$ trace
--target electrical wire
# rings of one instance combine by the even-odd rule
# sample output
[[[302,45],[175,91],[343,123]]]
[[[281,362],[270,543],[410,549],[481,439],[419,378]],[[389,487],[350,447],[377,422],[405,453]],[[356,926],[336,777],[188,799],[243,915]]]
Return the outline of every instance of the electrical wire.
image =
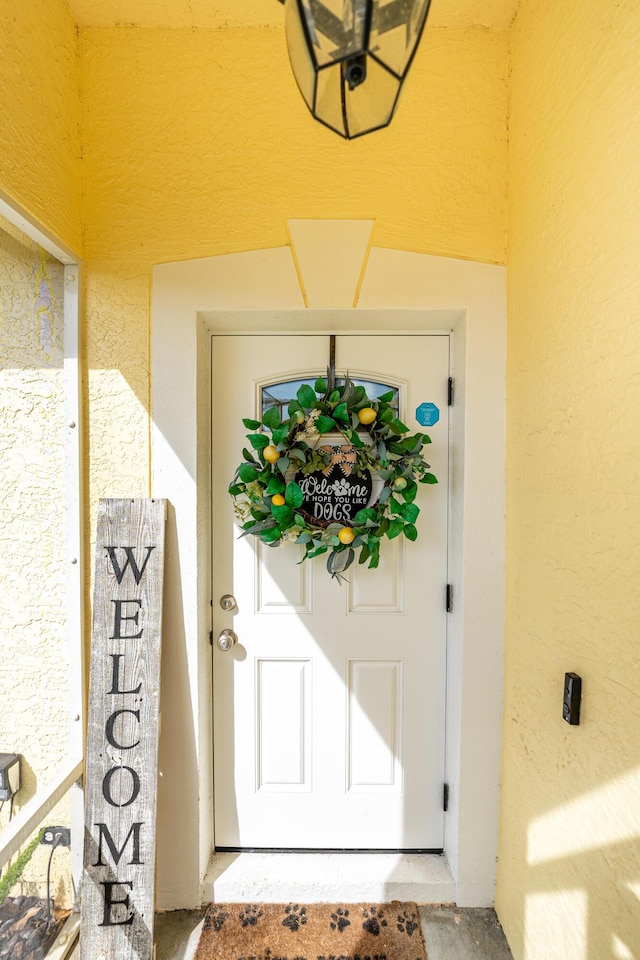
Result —
[[[50,926],[54,922],[52,918],[52,904],[50,892],[50,882],[51,866],[54,852],[61,842],[61,837],[57,836],[54,841],[48,861],[47,872],[47,926]]]

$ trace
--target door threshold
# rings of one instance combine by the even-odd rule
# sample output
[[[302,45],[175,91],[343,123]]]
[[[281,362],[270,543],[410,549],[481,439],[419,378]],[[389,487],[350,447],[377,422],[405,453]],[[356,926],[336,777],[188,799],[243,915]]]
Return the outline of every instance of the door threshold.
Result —
[[[229,853],[215,852],[202,885],[204,902],[266,902],[275,903],[302,902],[307,903],[330,902],[341,903],[407,901],[419,903],[451,903],[455,901],[455,883],[443,854],[390,853]]]

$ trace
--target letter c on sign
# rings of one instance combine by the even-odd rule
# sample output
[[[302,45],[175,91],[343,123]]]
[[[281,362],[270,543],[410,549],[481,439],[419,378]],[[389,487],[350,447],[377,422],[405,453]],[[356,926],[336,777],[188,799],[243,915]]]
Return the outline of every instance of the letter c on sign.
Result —
[[[118,716],[125,714],[132,714],[140,724],[140,710],[120,709],[113,712],[107,720],[105,728],[105,734],[108,742],[117,749],[122,750],[132,749],[140,743],[139,739],[129,745],[122,744],[116,741],[114,735],[114,726]]]

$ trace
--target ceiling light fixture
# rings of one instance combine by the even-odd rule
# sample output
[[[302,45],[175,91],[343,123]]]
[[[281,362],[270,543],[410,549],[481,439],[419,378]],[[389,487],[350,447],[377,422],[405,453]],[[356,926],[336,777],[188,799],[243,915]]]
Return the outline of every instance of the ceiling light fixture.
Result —
[[[403,83],[408,73],[426,21],[431,0],[279,0],[285,5],[285,30],[292,69],[305,102],[316,119],[348,140],[387,126],[393,117]]]

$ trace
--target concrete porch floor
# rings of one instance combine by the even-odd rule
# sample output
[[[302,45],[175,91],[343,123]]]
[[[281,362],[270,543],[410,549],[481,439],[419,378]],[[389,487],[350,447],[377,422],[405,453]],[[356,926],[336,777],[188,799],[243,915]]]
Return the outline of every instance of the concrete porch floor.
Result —
[[[439,906],[428,905],[418,907],[429,960],[512,960],[512,955],[493,909],[473,908],[460,909],[454,906]],[[156,915],[156,960],[192,960],[199,938],[199,927],[204,911],[174,911]]]

